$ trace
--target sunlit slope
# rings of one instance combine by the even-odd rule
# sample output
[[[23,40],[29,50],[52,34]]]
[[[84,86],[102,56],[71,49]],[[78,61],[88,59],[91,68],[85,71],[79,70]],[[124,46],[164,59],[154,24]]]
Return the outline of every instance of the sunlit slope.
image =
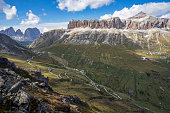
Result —
[[[84,70],[89,77],[97,83],[102,84],[119,92],[128,94],[135,99],[139,101],[148,103],[160,109],[170,110],[169,105],[170,105],[169,101],[170,97],[169,98],[170,93],[169,88],[170,85],[169,80],[169,75],[170,71],[169,71],[167,66],[163,66],[162,62],[158,62],[153,59],[145,60],[142,59],[142,56],[137,55],[134,51],[132,51],[121,45],[117,46],[112,46],[104,44],[92,45],[94,44],[88,45],[79,45],[61,44],[57,44],[40,50],[51,52],[49,53],[51,54],[64,59],[68,62],[68,67],[76,68]]]
[[[149,112],[149,111],[139,108],[134,104],[125,98],[128,98],[125,96],[120,96],[124,99],[123,100],[119,100],[109,94],[101,87],[98,87],[102,90],[98,91],[93,87],[89,85],[90,83],[89,79],[88,79],[79,72],[73,69],[75,68],[70,68],[66,66],[65,69],[60,63],[58,64],[50,62],[52,61],[51,59],[55,60],[59,62],[65,62],[65,65],[67,65],[67,61],[63,60],[56,56],[52,55],[44,54],[35,56],[35,59],[31,60],[32,67],[26,60],[3,54],[0,54],[2,56],[9,58],[9,60],[15,62],[15,64],[19,67],[26,69],[30,72],[33,70],[37,70],[37,66],[45,76],[49,77],[49,85],[57,92],[63,94],[71,95],[75,95],[79,96],[82,100],[86,101],[90,107],[90,108],[87,106],[83,106],[79,105],[79,108],[84,109],[85,112],[100,113],[106,112],[109,113],[113,113],[113,112],[117,113],[130,112],[128,113],[137,112]],[[52,74],[47,70],[51,67],[53,73],[57,75],[61,74],[62,79],[58,79],[58,77]],[[68,73],[69,78],[68,78],[64,75],[64,71]],[[111,93],[110,88],[106,87],[109,92]],[[71,79],[73,80],[71,82],[70,78]],[[46,62],[49,61],[49,63]]]

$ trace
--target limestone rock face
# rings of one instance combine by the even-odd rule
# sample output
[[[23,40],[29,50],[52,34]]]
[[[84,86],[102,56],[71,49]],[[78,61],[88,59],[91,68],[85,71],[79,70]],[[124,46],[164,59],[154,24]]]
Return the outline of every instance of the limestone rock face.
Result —
[[[68,29],[78,28],[81,27],[85,28],[88,27],[93,29],[96,28],[96,29],[99,28],[114,28],[121,29],[125,26],[124,25],[120,19],[121,18],[115,17],[117,18],[113,18],[106,20],[99,20],[95,19],[87,20],[71,20],[68,25]]]
[[[163,18],[159,18],[151,15],[145,14],[147,13],[140,12],[134,16],[124,20],[122,20],[118,17],[111,18],[106,20],[99,20],[95,19],[87,20],[71,20],[68,25],[68,29],[81,28],[79,27],[84,28],[88,27],[92,29],[105,28],[111,28],[122,29],[143,30],[154,28],[165,28],[169,29],[170,27],[170,23],[169,19]]]

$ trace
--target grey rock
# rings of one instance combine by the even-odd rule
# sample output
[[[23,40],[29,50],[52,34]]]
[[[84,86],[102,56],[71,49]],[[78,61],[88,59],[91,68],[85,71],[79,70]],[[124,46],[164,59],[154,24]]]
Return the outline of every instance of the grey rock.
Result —
[[[13,71],[9,69],[5,69],[5,70],[7,73],[7,74],[15,76],[17,76],[17,74]]]
[[[2,79],[1,75],[0,77],[0,88],[4,86],[4,81],[5,83],[4,79]]]
[[[2,94],[0,94],[0,104],[3,103],[3,99],[4,101]]]
[[[23,104],[29,104],[31,97],[28,93],[22,90],[20,90],[19,97],[19,103],[18,104],[19,106]]]
[[[43,88],[44,87],[47,85],[45,83],[41,83],[39,84],[38,85],[38,86]]]
[[[20,106],[18,111],[15,113],[28,113],[30,112],[26,109],[25,108],[25,107]]]
[[[14,84],[8,92],[13,93],[19,92],[17,91],[22,88],[23,84],[22,82],[16,82],[18,83]]]

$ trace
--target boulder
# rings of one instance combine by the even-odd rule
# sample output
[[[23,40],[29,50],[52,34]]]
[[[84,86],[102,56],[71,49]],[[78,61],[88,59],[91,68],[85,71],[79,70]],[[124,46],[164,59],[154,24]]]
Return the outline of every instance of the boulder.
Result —
[[[4,82],[5,82],[0,75],[0,89],[3,85],[4,87]]]
[[[31,97],[28,93],[22,90],[19,91],[19,96],[18,94],[19,98],[18,105],[21,106],[19,105],[25,104],[29,104]]]
[[[13,93],[19,92],[17,91],[22,88],[23,84],[22,82],[16,82],[18,83],[14,84],[8,92]]]

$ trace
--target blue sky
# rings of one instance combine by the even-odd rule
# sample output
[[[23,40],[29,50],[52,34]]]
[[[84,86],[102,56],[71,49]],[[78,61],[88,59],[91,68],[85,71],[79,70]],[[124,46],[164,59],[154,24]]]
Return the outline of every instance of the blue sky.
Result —
[[[141,5],[151,3],[167,3],[170,5],[170,0],[113,0],[91,0],[90,2],[82,3],[84,2],[78,3],[77,4],[77,0],[4,0],[0,0],[0,28],[12,26],[17,26],[18,29],[22,22],[22,27],[27,27],[39,25],[41,25],[45,23],[60,23],[67,24],[64,22],[67,22],[72,19],[78,20],[93,19],[93,18],[100,19],[102,15],[104,19],[106,16],[107,18],[112,16],[117,15],[123,18],[123,16],[125,17],[128,15],[121,15],[125,13],[123,12],[119,12],[114,14],[115,11],[120,11],[124,8],[130,8],[134,5]],[[15,6],[17,10],[16,15],[11,16],[11,12],[9,15],[10,16],[7,20],[6,14],[1,10],[2,5],[1,4],[2,1],[6,4],[11,6],[9,7],[12,8],[12,6]],[[162,12],[160,11],[154,12],[153,8],[152,7],[151,12],[147,12],[149,13],[158,16],[166,15],[167,18],[170,13],[170,6],[166,8],[167,4],[165,4],[165,9],[159,9],[162,10],[167,10]],[[27,12],[37,16],[38,22],[34,25],[30,23],[26,23],[27,20],[28,22],[28,16],[25,16]],[[97,2],[101,4],[96,4],[95,6],[91,6]],[[131,13],[132,11],[128,11],[129,15],[133,15]],[[141,10],[142,9],[146,6],[141,6]],[[70,1],[69,5],[65,2],[67,2]],[[161,7],[161,5],[159,5],[155,7]],[[50,28],[54,30],[55,27]],[[82,7],[78,8],[81,4]],[[134,13],[135,14],[137,12],[133,11]],[[138,11],[139,9],[135,7]],[[147,13],[145,9],[144,11]]]

